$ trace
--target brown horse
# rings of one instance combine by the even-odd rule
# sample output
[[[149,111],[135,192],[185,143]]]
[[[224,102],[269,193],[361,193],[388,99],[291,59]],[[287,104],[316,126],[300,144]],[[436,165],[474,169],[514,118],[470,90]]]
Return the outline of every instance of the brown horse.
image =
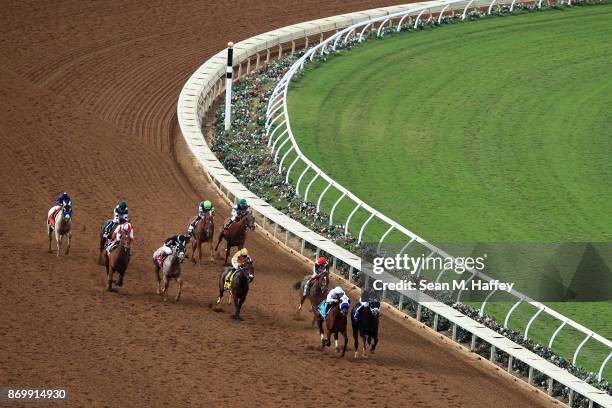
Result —
[[[314,326],[315,322],[315,318],[317,311],[316,309],[321,302],[327,297],[329,278],[326,271],[317,275],[309,290],[307,297],[309,299],[313,316],[312,325]],[[305,286],[311,277],[309,276],[293,284],[293,290],[300,290],[301,296],[298,310],[302,310],[303,303],[306,297],[303,295]]]
[[[196,249],[198,250],[200,266],[202,263],[202,243],[208,242],[208,246],[210,253],[210,260],[213,261],[213,247],[212,249],[214,232],[214,215],[210,212],[206,212],[201,220],[197,224],[194,230],[193,235],[194,239],[192,241],[192,259],[193,263],[196,263],[195,253]]]
[[[341,353],[339,357],[344,357],[347,347],[348,342],[347,327],[347,316],[350,304],[347,296],[340,302],[334,304],[327,314],[327,318],[324,320],[320,310],[318,308],[315,316],[318,324],[321,341],[321,349],[331,346],[330,338],[332,333],[334,336],[336,353],[339,353],[338,340],[338,334],[341,333],[344,338],[344,345]]]
[[[227,300],[229,304],[233,298],[235,309],[235,313],[234,318],[239,321],[243,319],[240,316],[241,308],[245,301],[249,290],[249,286],[255,276],[255,271],[252,262],[249,262],[236,271],[230,278],[229,288],[226,288],[225,283],[228,274],[232,272],[234,268],[228,267],[224,268],[219,277],[219,295],[216,303],[219,304],[223,295],[226,290],[229,290],[231,298]]]
[[[129,263],[131,254],[131,245],[132,239],[129,233],[123,232],[121,236],[120,240],[116,248],[114,248],[109,254],[105,249],[104,253],[107,276],[107,291],[113,291],[112,285],[115,283],[119,286],[123,286],[123,279]],[[119,280],[115,282],[113,280],[113,276],[114,272],[119,273]]]
[[[239,250],[244,247],[244,243],[246,239],[246,230],[249,229],[254,230],[255,226],[255,218],[252,212],[248,212],[238,220],[232,223],[226,228],[223,229],[220,234],[215,249],[217,252],[222,239],[226,239],[227,245],[225,259],[225,263],[227,264],[231,247],[238,247]]]

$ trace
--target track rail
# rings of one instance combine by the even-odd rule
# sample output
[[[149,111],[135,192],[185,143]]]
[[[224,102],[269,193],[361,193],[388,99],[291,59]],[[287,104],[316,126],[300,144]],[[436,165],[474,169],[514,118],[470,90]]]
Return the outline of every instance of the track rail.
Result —
[[[306,254],[306,243],[316,249],[311,258],[317,258],[322,251],[332,256],[334,268],[339,259],[353,270],[362,270],[362,259],[288,217],[251,192],[226,170],[206,144],[203,132],[203,119],[209,112],[215,99],[224,91],[226,67],[226,52],[221,51],[203,64],[187,81],[180,94],[177,109],[178,122],[185,140],[192,154],[206,171],[211,180],[224,195],[234,202],[239,198],[248,198],[260,228],[273,231],[272,235],[297,252]],[[377,23],[390,23],[399,16],[421,11],[425,7],[431,11],[444,6],[445,2],[428,2],[365,11],[316,20],[282,28],[247,39],[234,45],[234,63],[235,79],[239,79],[244,70],[247,74],[271,59],[273,55],[280,56],[284,51],[293,52],[298,41],[303,42],[305,50],[314,37],[320,42],[314,49],[320,52],[338,38],[337,33],[347,34],[346,29],[358,24],[373,27]],[[439,317],[447,318],[452,324],[452,339],[455,340],[458,326],[472,334],[472,347],[478,338],[492,345],[491,359],[495,357],[496,351],[502,351],[510,355],[508,369],[512,371],[514,359],[530,365],[530,384],[534,369],[549,376],[548,390],[551,395],[554,380],[570,388],[570,403],[574,392],[601,406],[612,406],[612,397],[597,389],[454,309],[423,294],[416,294],[412,291],[400,291],[401,296],[410,298],[419,303],[418,319],[422,308],[430,309],[435,314],[434,325],[436,330]],[[384,279],[389,282],[399,282],[398,278],[387,273],[367,278]],[[278,107],[278,95],[287,95],[286,91],[276,94],[269,106],[272,110]],[[464,13],[471,7],[475,7],[472,1],[462,0]],[[286,115],[286,101],[283,96],[282,108]],[[454,7],[447,7],[445,11],[454,11]],[[425,241],[414,235],[414,240]],[[283,119],[289,125],[288,115]]]

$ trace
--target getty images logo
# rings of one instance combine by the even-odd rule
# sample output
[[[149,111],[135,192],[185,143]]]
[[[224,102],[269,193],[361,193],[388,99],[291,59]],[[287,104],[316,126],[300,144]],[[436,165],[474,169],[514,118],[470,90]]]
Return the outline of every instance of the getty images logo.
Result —
[[[487,256],[486,254],[480,257],[429,257],[422,254],[416,257],[410,256],[406,254],[402,255],[397,254],[395,257],[375,257],[373,260],[373,273],[377,274],[381,274],[386,271],[404,271],[414,275],[419,271],[424,272],[428,270],[452,270],[459,274],[461,274],[468,270],[473,270],[482,271],[485,267],[484,262]]]

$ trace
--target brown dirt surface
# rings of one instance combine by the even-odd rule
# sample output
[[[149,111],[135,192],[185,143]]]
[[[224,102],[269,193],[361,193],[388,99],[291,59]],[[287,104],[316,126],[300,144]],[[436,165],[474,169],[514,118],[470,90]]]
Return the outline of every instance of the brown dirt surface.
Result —
[[[0,18],[0,172],[0,238],[2,271],[0,305],[0,387],[63,387],[70,393],[68,405],[82,407],[283,406],[312,406],[337,401],[347,406],[475,407],[530,407],[551,405],[545,398],[520,386],[466,353],[455,351],[417,325],[383,316],[379,352],[367,360],[337,359],[329,352],[317,351],[318,335],[309,325],[309,315],[295,316],[297,294],[289,289],[292,283],[308,272],[308,266],[256,233],[246,240],[257,264],[257,275],[243,311],[244,323],[233,322],[229,306],[214,307],[216,280],[222,261],[200,267],[186,262],[183,271],[185,282],[182,301],[163,303],[155,291],[151,254],[168,235],[184,230],[200,199],[211,198],[218,206],[217,226],[229,211],[200,172],[192,168],[178,131],[175,110],[181,86],[197,67],[231,40],[237,41],[267,30],[314,18],[398,3],[378,0],[314,1],[283,0],[241,1],[96,1],[62,0],[52,1],[6,0]],[[103,267],[96,264],[97,233],[120,196],[128,200],[137,238],[125,285],[118,293],[105,293]],[[58,258],[46,253],[45,216],[56,194],[65,189],[73,196],[75,231],[71,255]]]

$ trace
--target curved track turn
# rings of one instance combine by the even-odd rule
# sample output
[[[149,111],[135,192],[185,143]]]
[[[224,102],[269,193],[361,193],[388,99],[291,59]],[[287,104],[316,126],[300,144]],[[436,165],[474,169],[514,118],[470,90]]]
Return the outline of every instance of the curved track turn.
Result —
[[[483,407],[530,407],[551,405],[547,399],[514,383],[466,353],[454,351],[415,324],[383,317],[379,352],[367,360],[336,360],[331,353],[317,351],[318,336],[309,326],[309,316],[295,318],[296,293],[290,293],[290,284],[308,271],[307,266],[256,233],[246,241],[256,260],[257,276],[243,311],[245,321],[239,325],[230,319],[230,307],[217,312],[212,306],[220,261],[201,267],[185,264],[183,297],[179,304],[161,302],[156,294],[150,255],[166,236],[184,229],[199,200],[211,196],[223,218],[229,211],[199,171],[194,170],[179,137],[175,114],[177,97],[184,82],[196,67],[231,40],[235,41],[281,26],[323,16],[387,5],[385,0],[353,0],[334,3],[321,0],[307,1],[209,2],[189,1],[173,2],[154,0],[87,2],[72,0],[49,2],[17,1],[4,2],[0,23],[0,169],[3,179],[0,185],[0,235],[2,275],[0,286],[0,386],[68,388],[72,406],[303,406],[344,400],[348,406]],[[103,268],[95,263],[98,227],[120,196],[128,199],[137,241],[125,288],[111,295],[103,291]],[[46,253],[44,218],[55,194],[64,189],[73,195],[75,231],[71,255],[59,258]]]

